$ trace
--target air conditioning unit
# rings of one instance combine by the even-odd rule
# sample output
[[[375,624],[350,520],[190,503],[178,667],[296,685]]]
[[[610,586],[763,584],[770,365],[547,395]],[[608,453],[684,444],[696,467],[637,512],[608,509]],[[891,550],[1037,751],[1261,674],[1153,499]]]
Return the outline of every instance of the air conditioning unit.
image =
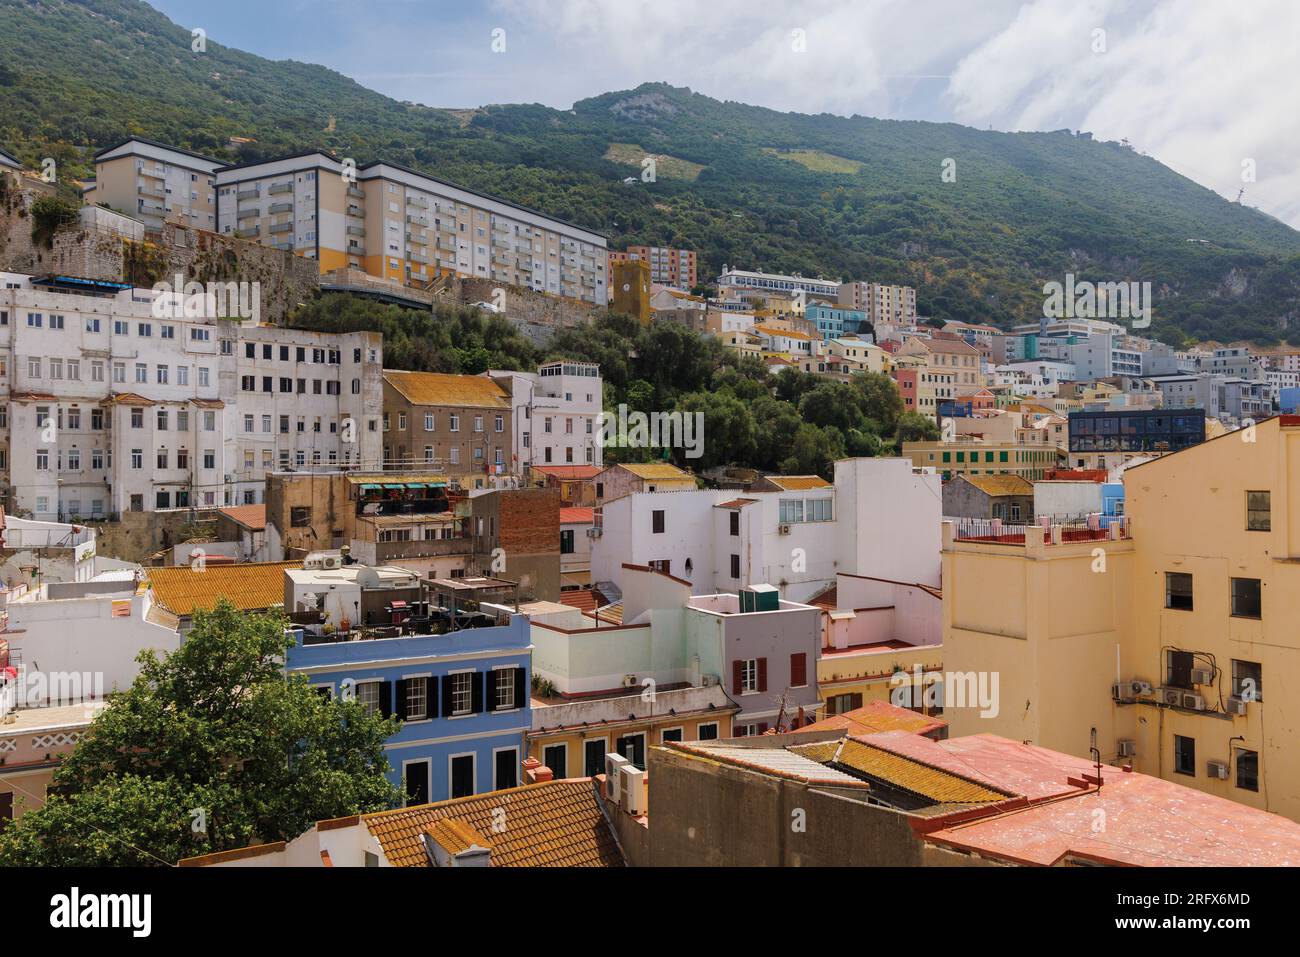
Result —
[[[782,535],[786,535],[790,534],[791,526],[788,524],[782,524],[778,526],[778,533]]]
[[[1192,683],[1196,685],[1209,685],[1213,683],[1213,671],[1210,669],[1203,669],[1197,668],[1191,670],[1190,675]]]
[[[1240,715],[1244,716],[1247,712],[1247,702],[1243,699],[1239,697],[1230,697],[1225,700],[1225,713],[1232,715]]]
[[[1207,762],[1207,773],[1209,777],[1221,780],[1227,780],[1229,776],[1229,771],[1227,763],[1220,761],[1211,760]]]
[[[1182,696],[1182,707],[1186,709],[1195,710],[1204,710],[1205,706],[1205,700],[1201,695],[1191,692],[1184,692]]]
[[[605,754],[605,769],[608,795],[615,804],[620,802],[620,789],[621,785],[620,776],[623,769],[632,766],[626,757],[613,752]]]
[[[1148,696],[1153,694],[1153,687],[1150,682],[1139,679],[1135,679],[1130,682],[1130,692],[1135,696]]]
[[[716,687],[719,683],[719,677],[714,674],[706,674],[701,677],[701,687]]]
[[[637,684],[637,676],[634,674],[626,674],[623,676],[622,683],[624,688],[634,688]]]
[[[620,772],[621,795],[620,802],[627,812],[634,815],[639,815],[644,812],[645,778],[646,772],[629,763]]]
[[[598,527],[594,527],[587,529],[587,537],[594,539],[602,537],[602,528]]]
[[[1164,687],[1158,690],[1157,695],[1160,702],[1164,704],[1178,707],[1182,707],[1182,699],[1183,693],[1182,689]]]
[[[1120,739],[1118,742],[1118,755],[1121,757],[1132,757],[1136,755],[1136,742],[1132,739]]]

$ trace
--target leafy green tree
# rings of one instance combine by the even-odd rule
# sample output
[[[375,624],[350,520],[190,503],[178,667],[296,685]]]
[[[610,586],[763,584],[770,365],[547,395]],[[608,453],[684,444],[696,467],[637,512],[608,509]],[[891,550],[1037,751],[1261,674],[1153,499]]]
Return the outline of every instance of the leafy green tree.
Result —
[[[828,480],[833,480],[834,462],[845,456],[844,440],[840,432],[833,428],[823,429],[806,422],[800,425],[791,444],[788,455],[781,461],[779,470],[785,474],[817,474]]]
[[[850,384],[859,393],[862,414],[877,424],[881,434],[892,434],[896,429],[898,420],[904,409],[903,402],[896,383],[889,376],[879,373],[863,372],[856,373],[851,377]]]
[[[755,422],[755,454],[752,465],[761,469],[779,471],[783,460],[789,453],[803,420],[794,405],[766,394],[752,403],[752,412]]]
[[[927,441],[937,441],[940,437],[940,430],[935,421],[925,416],[915,412],[909,411],[902,414],[898,420],[895,440],[900,449],[903,442]]]
[[[799,413],[805,421],[821,427],[833,426],[844,432],[861,427],[863,418],[860,392],[847,383],[823,381],[804,394],[798,404]]]
[[[199,612],[181,648],[161,659],[149,650],[139,656],[140,672],[134,684],[97,716],[88,734],[55,773],[56,790],[42,807],[24,814],[0,834],[0,865],[47,866],[157,865],[189,856],[296,837],[318,820],[392,807],[399,795],[384,775],[389,768],[383,744],[400,723],[371,714],[358,702],[323,698],[299,675],[285,675],[282,658],[293,643],[278,615],[243,614],[223,600],[211,613]]]
[[[682,449],[674,450],[674,456],[680,462],[701,469],[751,461],[755,451],[755,421],[747,405],[728,393],[700,393],[687,394],[678,402],[677,410],[687,414],[703,413],[702,456],[697,459],[685,459]]]

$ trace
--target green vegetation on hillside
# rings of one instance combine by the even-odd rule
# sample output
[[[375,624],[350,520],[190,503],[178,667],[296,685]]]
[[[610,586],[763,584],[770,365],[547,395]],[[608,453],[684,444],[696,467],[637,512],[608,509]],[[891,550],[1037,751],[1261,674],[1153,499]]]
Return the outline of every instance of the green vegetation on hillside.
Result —
[[[658,83],[593,97],[564,112],[536,105],[491,106],[455,112],[396,102],[319,65],[267,60],[209,42],[206,54],[191,53],[189,32],[137,0],[0,0],[0,141],[29,163],[53,155],[64,177],[88,174],[91,151],[134,133],[241,162],[319,146],[359,162],[384,157],[538,209],[607,234],[614,248],[633,241],[698,249],[703,277],[724,265],[913,284],[922,315],[1009,325],[1041,315],[1043,283],[1071,272],[1080,280],[1151,282],[1156,300],[1152,333],[1177,344],[1187,337],[1278,341],[1300,317],[1300,233],[1260,212],[1235,204],[1122,145],[1061,132],[1009,134],[942,124],[785,113],[713,99]],[[630,169],[617,144],[690,163],[699,176],[684,180],[659,169],[656,183],[623,184]],[[946,183],[940,174],[951,158],[957,180]],[[256,140],[237,149],[228,144],[236,135]]]

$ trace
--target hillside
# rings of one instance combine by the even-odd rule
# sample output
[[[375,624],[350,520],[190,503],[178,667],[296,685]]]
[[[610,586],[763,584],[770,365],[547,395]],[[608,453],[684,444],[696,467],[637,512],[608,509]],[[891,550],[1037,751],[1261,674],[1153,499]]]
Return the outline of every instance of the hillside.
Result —
[[[492,106],[470,111],[441,110],[393,101],[321,66],[267,60],[210,42],[206,54],[191,53],[189,32],[136,0],[0,0],[0,143],[30,163],[54,155],[65,177],[87,174],[89,153],[134,133],[241,162],[319,145],[363,162],[383,156],[603,231],[616,247],[628,242],[668,243],[699,249],[706,276],[727,265],[915,284],[922,314],[1008,325],[1040,314],[1043,282],[1073,271],[1080,279],[1151,281],[1156,293],[1155,333],[1175,343],[1185,338],[1277,342],[1300,317],[1300,234],[1263,213],[1238,206],[1126,147],[1064,132],[1009,134],[942,124],[785,113],[713,99],[660,84],[593,97],[564,112],[535,105]],[[641,182],[637,149],[657,157],[657,181]],[[956,182],[941,181],[946,158],[956,160]],[[255,139],[238,150],[228,146],[231,136]]]

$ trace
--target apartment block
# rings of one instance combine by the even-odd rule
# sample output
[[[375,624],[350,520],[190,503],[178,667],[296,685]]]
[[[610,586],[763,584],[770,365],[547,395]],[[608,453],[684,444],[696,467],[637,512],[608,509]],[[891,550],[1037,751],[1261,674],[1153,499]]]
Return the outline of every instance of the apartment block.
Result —
[[[837,302],[842,306],[865,312],[868,320],[874,326],[881,323],[900,325],[912,325],[916,320],[916,293],[913,287],[856,281],[840,284],[837,294]]]
[[[609,251],[608,258],[609,263],[639,260],[649,263],[652,282],[658,285],[669,286],[677,289],[688,290],[697,285],[697,256],[696,251],[669,247],[631,245],[624,251]]]
[[[85,201],[92,205],[106,204],[111,208],[142,221],[149,230],[159,231],[165,221],[174,221],[193,228],[215,231],[217,207],[215,188],[215,173],[223,165],[220,161],[192,152],[141,138],[132,138],[95,154],[96,180],[92,189],[84,193]]]
[[[267,471],[375,462],[379,460],[382,351],[378,333],[326,334],[210,318],[175,317],[171,309],[155,309],[156,292],[118,284],[0,274],[6,288],[0,291],[0,470],[7,485],[11,507],[37,518],[103,518],[126,511],[261,503]]]
[[[758,290],[799,294],[833,300],[837,299],[841,285],[838,281],[792,275],[771,274],[727,268],[725,263],[717,284],[724,295],[728,289],[743,290]]]
[[[469,190],[395,164],[377,161],[359,168],[318,150],[291,157],[217,170],[217,230],[318,260],[322,274],[343,267],[359,268],[374,276],[409,284],[429,284],[444,274],[489,279],[557,296],[603,304],[607,301],[607,260],[604,236],[523,207]]]
[[[1058,467],[1058,457],[1063,454],[1051,443],[981,441],[968,436],[957,436],[954,441],[918,442],[906,442],[902,444],[901,457],[911,460],[913,467],[935,469],[945,482],[958,475],[1017,475],[1032,482],[1045,477],[1045,472]]]

